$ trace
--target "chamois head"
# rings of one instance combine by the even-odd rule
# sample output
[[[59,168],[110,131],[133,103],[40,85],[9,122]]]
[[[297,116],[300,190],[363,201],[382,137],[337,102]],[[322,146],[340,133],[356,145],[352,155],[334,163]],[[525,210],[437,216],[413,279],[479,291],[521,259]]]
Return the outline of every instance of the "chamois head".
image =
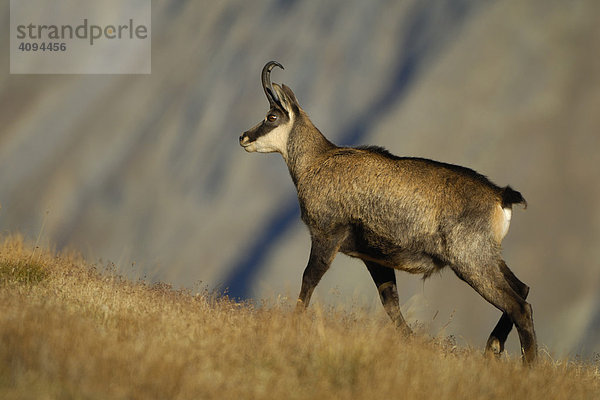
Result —
[[[283,68],[281,64],[274,61],[270,61],[263,68],[261,75],[262,85],[269,103],[270,108],[263,121],[244,133],[239,139],[240,145],[248,152],[259,152],[263,153],[274,152],[280,152],[286,159],[287,155],[287,145],[289,134],[292,129],[295,119],[299,112],[299,106],[294,94],[288,86],[284,85],[280,86],[276,84],[272,84],[270,78],[271,70],[276,66]]]

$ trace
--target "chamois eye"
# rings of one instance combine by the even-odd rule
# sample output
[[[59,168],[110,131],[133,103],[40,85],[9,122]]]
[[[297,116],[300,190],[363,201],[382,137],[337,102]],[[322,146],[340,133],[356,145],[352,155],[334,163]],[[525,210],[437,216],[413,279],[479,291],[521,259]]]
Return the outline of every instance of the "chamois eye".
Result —
[[[270,122],[275,122],[277,120],[277,116],[273,114],[271,114],[267,116],[267,120]]]

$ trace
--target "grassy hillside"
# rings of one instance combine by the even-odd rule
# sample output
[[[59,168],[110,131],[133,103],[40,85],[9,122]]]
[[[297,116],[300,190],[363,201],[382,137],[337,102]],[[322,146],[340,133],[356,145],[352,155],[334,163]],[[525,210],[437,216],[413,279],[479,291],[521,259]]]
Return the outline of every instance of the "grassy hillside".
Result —
[[[457,348],[449,339],[402,339],[388,323],[372,316],[324,309],[314,305],[306,316],[294,316],[286,302],[258,307],[237,304],[201,293],[175,291],[166,286],[127,281],[108,271],[99,271],[77,255],[53,253],[27,244],[19,237],[2,238],[0,249],[0,399],[55,399],[76,398],[99,399],[286,398],[416,398],[534,398],[600,398],[600,375],[597,366],[552,359],[542,350],[540,363],[532,368],[524,368],[518,359],[489,360],[482,357],[480,349]]]

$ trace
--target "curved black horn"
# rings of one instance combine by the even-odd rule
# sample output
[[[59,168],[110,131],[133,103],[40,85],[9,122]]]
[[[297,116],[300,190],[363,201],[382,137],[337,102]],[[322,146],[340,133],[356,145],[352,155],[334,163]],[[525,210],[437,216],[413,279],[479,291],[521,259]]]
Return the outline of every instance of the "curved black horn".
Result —
[[[269,102],[276,104],[283,109],[283,107],[277,94],[273,89],[270,78],[270,74],[272,69],[276,66],[282,69],[285,69],[281,64],[275,61],[270,61],[263,67],[261,75],[262,85]]]

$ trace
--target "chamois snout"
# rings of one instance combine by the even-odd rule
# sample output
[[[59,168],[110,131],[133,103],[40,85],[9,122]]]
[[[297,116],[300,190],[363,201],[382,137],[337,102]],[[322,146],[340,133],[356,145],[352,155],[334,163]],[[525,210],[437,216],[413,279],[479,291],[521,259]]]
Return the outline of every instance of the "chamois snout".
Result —
[[[243,147],[247,146],[250,142],[250,140],[247,134],[247,132],[244,132],[239,138],[239,142],[242,147]]]
[[[260,124],[244,132],[239,138],[239,142],[242,147],[248,152],[254,152],[258,151],[256,143],[258,136],[257,130],[260,128]]]

